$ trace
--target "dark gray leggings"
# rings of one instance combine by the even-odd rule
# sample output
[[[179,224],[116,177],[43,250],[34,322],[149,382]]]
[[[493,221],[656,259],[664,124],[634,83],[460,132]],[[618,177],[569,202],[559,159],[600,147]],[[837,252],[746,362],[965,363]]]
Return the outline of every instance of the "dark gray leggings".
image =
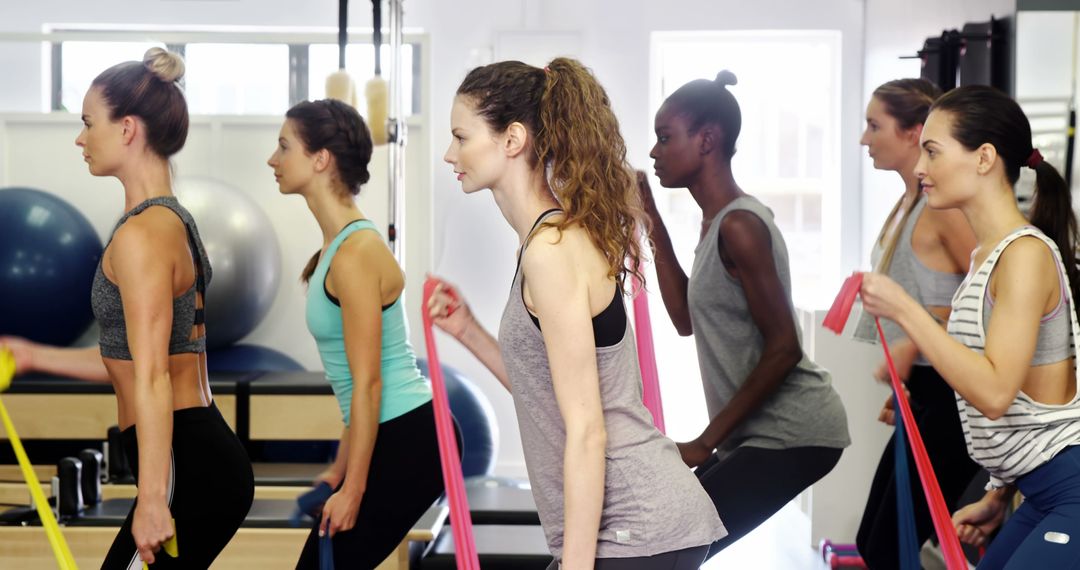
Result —
[[[709,544],[660,554],[648,557],[622,558],[605,558],[597,559],[594,566],[595,570],[696,570],[702,565],[709,550]],[[559,570],[559,561],[554,561],[549,565],[548,570]]]
[[[708,554],[709,558],[747,534],[782,508],[804,490],[830,472],[840,459],[842,449],[821,447],[801,447],[779,450],[750,447],[740,447],[721,461],[715,453],[703,464],[696,469],[695,473],[716,507],[721,520],[729,534],[713,544]]]

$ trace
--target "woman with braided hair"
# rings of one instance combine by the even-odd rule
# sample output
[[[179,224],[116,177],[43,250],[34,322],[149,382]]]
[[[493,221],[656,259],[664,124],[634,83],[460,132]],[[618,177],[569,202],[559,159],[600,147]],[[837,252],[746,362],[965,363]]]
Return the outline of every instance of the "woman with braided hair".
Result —
[[[327,483],[335,491],[325,503],[300,556],[297,568],[318,568],[320,536],[331,536],[335,562],[338,568],[372,569],[382,562],[403,539],[413,524],[444,491],[429,384],[417,368],[416,358],[408,339],[408,328],[403,305],[404,278],[402,270],[374,226],[356,206],[354,199],[369,178],[367,167],[374,147],[368,127],[354,108],[334,99],[295,104],[286,114],[276,149],[268,161],[282,194],[302,196],[321,229],[323,246],[313,256],[300,277],[307,285],[306,321],[341,409],[344,428],[335,462],[316,479]]]

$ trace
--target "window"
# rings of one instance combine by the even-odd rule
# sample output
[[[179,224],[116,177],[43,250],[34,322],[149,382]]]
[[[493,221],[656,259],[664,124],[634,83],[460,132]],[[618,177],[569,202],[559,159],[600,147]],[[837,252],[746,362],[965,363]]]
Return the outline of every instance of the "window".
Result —
[[[59,95],[59,103],[52,108],[59,110],[66,110],[73,113],[81,113],[83,100],[94,78],[109,66],[125,61],[141,60],[145,52],[152,47],[164,47],[163,43],[138,42],[85,41],[65,41],[60,46],[61,62],[60,73],[63,78]]]
[[[112,31],[92,30],[52,30],[57,34],[78,34],[75,40],[58,40],[53,43],[52,72],[45,74],[54,79],[50,108],[59,111],[79,112],[90,82],[107,66],[124,61],[140,60],[149,47],[164,47],[184,54],[186,66],[184,84],[191,114],[282,115],[292,102],[325,98],[325,78],[338,68],[338,49],[329,33],[285,32],[276,33],[220,32],[141,32],[126,30]],[[406,118],[420,111],[420,42],[407,37],[402,49],[402,86],[405,93],[402,112]],[[347,46],[347,69],[356,81],[358,102],[363,110],[364,86],[374,75],[374,45],[354,42]],[[384,44],[381,52],[383,76],[388,79],[390,48]],[[166,42],[143,41],[143,38],[168,38]]]
[[[724,68],[735,73],[739,85],[728,87],[739,101],[743,122],[732,167],[743,190],[755,195],[772,209],[789,251],[794,302],[822,299],[820,288],[829,266],[839,264],[839,190],[839,79],[840,43],[839,32],[783,32],[762,31],[682,34],[657,34],[654,50],[658,83],[654,110],[675,89],[696,78],[712,79]],[[697,208],[684,189],[671,192],[670,206],[700,217]],[[683,237],[696,245],[696,228]]]
[[[282,44],[235,44],[193,43],[186,46],[185,60],[186,66],[185,90],[191,114],[262,114],[283,115],[289,106],[289,47]]]

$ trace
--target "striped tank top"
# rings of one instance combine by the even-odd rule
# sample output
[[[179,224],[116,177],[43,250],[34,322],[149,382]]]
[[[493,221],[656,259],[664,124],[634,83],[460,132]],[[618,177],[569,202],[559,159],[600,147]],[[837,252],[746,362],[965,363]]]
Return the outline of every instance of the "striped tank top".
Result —
[[[993,420],[987,418],[957,393],[956,397],[961,423],[969,453],[974,460],[990,472],[988,489],[1005,486],[1049,461],[1067,446],[1080,444],[1080,392],[1067,404],[1054,405],[1037,402],[1021,391],[1001,418]],[[986,337],[983,316],[988,282],[1002,252],[1017,239],[1026,236],[1036,237],[1044,242],[1053,254],[1060,274],[1065,275],[1059,251],[1055,243],[1035,227],[1025,226],[1006,236],[990,254],[978,269],[971,271],[954,296],[947,330],[951,336],[981,355],[985,347]],[[1067,307],[1071,324],[1070,358],[1075,354],[1075,340],[1080,332],[1070,287],[1065,286],[1062,291],[1067,297]]]

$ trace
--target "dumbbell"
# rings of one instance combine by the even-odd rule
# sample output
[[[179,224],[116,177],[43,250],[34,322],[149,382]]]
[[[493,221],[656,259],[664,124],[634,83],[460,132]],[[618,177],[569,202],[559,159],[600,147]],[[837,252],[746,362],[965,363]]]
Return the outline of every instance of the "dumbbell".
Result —
[[[821,551],[823,559],[832,569],[843,568],[866,568],[865,562],[859,554],[856,545],[852,544],[845,544],[833,543],[831,540],[825,539],[821,543]]]

